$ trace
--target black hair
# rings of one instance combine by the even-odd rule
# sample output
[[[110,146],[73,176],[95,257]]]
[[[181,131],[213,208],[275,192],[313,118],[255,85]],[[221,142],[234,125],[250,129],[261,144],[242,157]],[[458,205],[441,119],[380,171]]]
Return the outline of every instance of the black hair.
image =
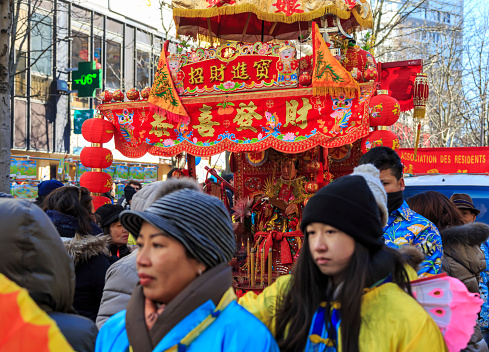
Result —
[[[139,181],[135,180],[132,180],[132,179],[126,184],[128,185],[132,185],[130,184],[134,185],[139,186],[139,189],[143,188],[142,187],[141,183]]]
[[[234,177],[233,173],[223,173],[221,176],[222,178],[228,182],[229,182],[234,179]]]
[[[64,186],[53,190],[44,200],[42,208],[45,211],[50,210],[54,210],[64,214],[70,215],[78,219],[78,227],[77,232],[81,235],[88,235],[92,234],[92,228],[91,224],[92,220],[92,198],[88,189],[84,187]]]
[[[179,169],[177,168],[173,168],[168,172],[167,176],[167,180],[168,179],[173,177],[173,173],[177,170]]]
[[[359,161],[359,165],[368,164],[373,164],[380,171],[390,169],[392,173],[398,181],[402,178],[403,172],[403,165],[400,158],[396,152],[392,149],[388,147],[380,146],[371,149],[365,154],[361,157]]]
[[[313,259],[309,249],[309,242],[307,234],[305,234],[303,247],[298,260],[292,272],[292,277],[287,291],[284,296],[279,296],[277,303],[276,324],[276,332],[275,336],[281,351],[303,351],[306,345],[311,324],[315,312],[322,302],[326,302],[325,317],[327,326],[329,326],[331,305],[333,300],[332,277],[322,274]],[[404,267],[406,261],[399,252],[384,245],[379,251],[373,254],[364,246],[356,241],[354,254],[344,276],[346,278],[335,299],[341,304],[341,343],[343,352],[356,352],[360,351],[359,340],[360,329],[362,322],[360,314],[364,289],[369,288],[379,281],[390,276],[393,282],[408,293],[412,294],[408,275]],[[336,347],[340,344],[335,341]]]
[[[408,198],[406,201],[409,206],[412,210],[426,218],[435,224],[439,231],[443,230],[449,227],[463,225],[463,218],[459,208],[447,197],[442,193],[435,191],[425,191]]]

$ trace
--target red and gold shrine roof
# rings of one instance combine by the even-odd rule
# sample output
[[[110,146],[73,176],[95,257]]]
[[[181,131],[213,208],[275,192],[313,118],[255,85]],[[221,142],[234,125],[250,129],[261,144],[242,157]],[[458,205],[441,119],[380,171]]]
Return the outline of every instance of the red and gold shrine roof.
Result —
[[[195,38],[202,36],[249,43],[260,41],[270,41],[274,39],[285,40],[294,40],[301,35],[307,35],[311,30],[310,21],[319,21],[322,16],[329,14],[338,16],[344,29],[350,32],[360,28],[372,28],[372,14],[368,0],[172,0],[173,13],[178,35],[190,35]]]

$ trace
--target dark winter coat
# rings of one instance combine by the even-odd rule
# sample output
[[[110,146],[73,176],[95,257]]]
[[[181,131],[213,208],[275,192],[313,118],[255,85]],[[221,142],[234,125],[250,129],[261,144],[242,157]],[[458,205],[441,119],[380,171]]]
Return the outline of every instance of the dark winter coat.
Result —
[[[108,258],[107,241],[106,236],[83,236],[77,235],[72,238],[62,238],[66,249],[74,261],[75,266],[76,282],[75,293],[73,305],[76,311],[80,314],[89,318],[95,322],[98,312],[103,293],[106,272],[110,265]]]
[[[56,323],[74,350],[82,352],[94,351],[97,329],[92,321],[84,317],[75,314],[72,307],[75,288],[75,281],[74,264],[65,249],[57,231],[50,220],[42,210],[30,201],[14,199],[0,199],[0,223],[2,223],[2,236],[0,248],[0,272],[20,286],[26,288],[32,298]]]
[[[474,223],[465,225],[448,228],[440,232],[442,238],[444,254],[442,267],[450,276],[455,277],[464,283],[470,292],[479,294],[478,281],[479,283],[479,274],[486,269],[486,264],[484,255],[480,247],[481,243],[487,240],[489,235],[489,226],[482,223]]]
[[[76,217],[51,210],[45,212],[49,217],[55,226],[63,240],[66,249],[73,259],[75,265],[76,283],[75,294],[73,306],[78,313],[89,318],[95,322],[97,315],[104,287],[106,271],[110,265],[108,258],[109,254],[108,249],[107,237],[105,235],[95,236],[82,236],[77,233],[78,223]],[[94,223],[92,223],[92,233],[97,234],[103,234],[102,230]]]

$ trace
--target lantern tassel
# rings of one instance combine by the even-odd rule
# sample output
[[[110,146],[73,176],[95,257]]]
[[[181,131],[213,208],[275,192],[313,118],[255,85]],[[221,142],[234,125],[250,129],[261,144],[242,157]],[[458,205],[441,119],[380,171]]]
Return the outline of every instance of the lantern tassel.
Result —
[[[415,119],[421,119],[425,118],[426,108],[423,106],[417,106],[414,108],[413,117]]]
[[[421,122],[419,121],[418,123],[415,142],[414,157],[415,162],[417,158],[417,152],[419,144],[421,128]]]

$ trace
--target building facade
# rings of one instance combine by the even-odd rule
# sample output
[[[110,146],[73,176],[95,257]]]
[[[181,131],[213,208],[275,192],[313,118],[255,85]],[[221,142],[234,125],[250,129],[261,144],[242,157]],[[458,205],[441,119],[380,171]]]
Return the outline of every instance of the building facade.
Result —
[[[159,1],[151,0],[115,0],[81,1],[49,0],[16,1],[15,15],[16,31],[12,38],[11,71],[14,75],[11,91],[12,155],[28,154],[37,156],[45,155],[57,158],[57,154],[77,155],[83,146],[87,145],[82,136],[73,134],[73,116],[76,109],[96,109],[99,102],[96,98],[79,98],[75,92],[69,94],[72,71],[81,61],[95,61],[98,68],[103,70],[103,90],[127,90],[133,87],[140,89],[151,86],[154,73],[164,41],[171,38],[171,10]],[[148,157],[142,161],[158,162],[158,158]],[[117,151],[113,153],[115,159],[123,158]],[[63,81],[68,82],[67,89],[62,87]]]

